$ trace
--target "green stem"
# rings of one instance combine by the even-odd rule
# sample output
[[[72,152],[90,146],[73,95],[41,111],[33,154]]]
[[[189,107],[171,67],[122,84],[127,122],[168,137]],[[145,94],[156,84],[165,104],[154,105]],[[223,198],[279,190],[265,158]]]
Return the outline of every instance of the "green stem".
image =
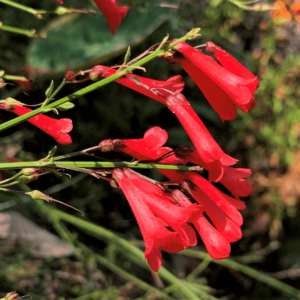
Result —
[[[163,299],[171,299],[167,294],[162,291],[159,290],[149,284],[145,282],[133,275],[129,273],[115,264],[109,261],[108,259],[93,252],[87,247],[83,244],[79,243],[80,248],[88,252],[94,256],[97,262],[106,267],[115,273],[129,281],[133,282],[135,285],[146,291],[152,292],[156,294],[159,297]]]
[[[0,30],[11,32],[27,36],[32,38],[43,37],[36,33],[36,30],[32,29],[33,30],[28,30],[14,27],[3,25],[0,21]]]
[[[76,226],[95,237],[105,241],[109,243],[114,243],[123,249],[122,253],[127,256],[127,254],[131,254],[135,259],[139,261],[139,264],[146,268],[149,268],[147,264],[144,259],[144,253],[126,240],[122,238],[110,231],[104,228],[68,214],[50,207],[47,211],[49,214],[49,209],[53,212],[56,217],[67,222]],[[178,288],[188,299],[195,300],[200,300],[189,288],[185,286],[183,282],[177,278],[163,267],[161,267],[158,273],[161,278],[168,282],[172,284],[177,284]]]
[[[262,273],[248,266],[239,263],[229,259],[217,260],[212,259],[209,255],[203,252],[191,250],[184,250],[178,254],[180,254],[191,257],[195,257],[200,259],[204,259],[215,263],[241,272],[255,279],[267,284],[277,290],[289,296],[296,297],[294,298],[300,299],[300,290],[297,289],[278,280]]]
[[[0,181],[0,185],[1,185],[10,181],[14,179],[20,175],[21,175],[21,172],[18,173],[11,177],[5,180]]]
[[[189,171],[198,171],[198,166],[194,166],[190,167],[186,166],[181,166],[158,164],[146,164],[131,162],[98,162],[76,161],[61,161],[58,163],[54,162],[33,161],[35,162],[26,162],[4,163],[0,163],[0,170],[15,169],[32,168],[30,167],[45,168],[53,167],[60,168],[87,168],[96,169],[119,168],[124,168],[129,167],[127,168],[148,169],[162,169],[166,170]]]
[[[36,10],[34,9],[12,1],[8,0],[0,0],[0,3],[3,3],[14,7],[27,12],[32,14],[38,17],[39,18],[41,18],[40,14],[46,13],[48,11],[42,10]]]
[[[28,81],[28,79],[23,76],[7,75],[3,75],[1,78],[8,80],[17,80],[24,81]]]
[[[127,73],[134,67],[143,65],[147,63],[153,59],[161,55],[179,43],[186,40],[191,38],[188,32],[188,34],[181,38],[165,46],[161,49],[157,50],[145,57],[136,62],[130,66],[115,74],[109,77],[103,79],[73,93],[73,94],[69,95],[49,104],[41,109],[41,107],[33,111],[21,116],[15,118],[4,123],[0,125],[0,131],[2,131],[20,123],[26,121],[26,120],[39,114],[47,112],[50,109],[55,108],[64,103],[70,101],[72,101],[105,85],[112,82],[117,79],[123,76]]]

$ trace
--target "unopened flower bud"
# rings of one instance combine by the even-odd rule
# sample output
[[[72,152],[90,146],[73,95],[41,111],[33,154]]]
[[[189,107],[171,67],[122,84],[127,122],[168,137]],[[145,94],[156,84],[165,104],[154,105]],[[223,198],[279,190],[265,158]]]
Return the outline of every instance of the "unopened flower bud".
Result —
[[[108,152],[113,151],[113,144],[112,140],[104,140],[100,142],[99,145],[99,150],[103,152]]]
[[[98,65],[93,67],[91,72],[89,74],[90,79],[93,81],[95,81],[101,78],[103,74],[103,71],[108,68]]]
[[[74,81],[75,77],[76,77],[76,73],[73,71],[67,71],[64,78],[64,81],[70,82]]]
[[[39,169],[37,168],[25,168],[21,170],[22,174],[23,175],[27,175],[25,176],[31,175],[35,173],[38,173],[39,171]]]
[[[34,174],[30,175],[21,175],[18,179],[19,184],[26,184],[37,179],[39,176],[39,174]]]
[[[4,103],[8,106],[10,107],[13,106],[22,106],[25,104],[13,98],[9,97],[2,101]]]
[[[195,188],[196,187],[194,183],[189,180],[184,180],[181,184],[181,186],[180,184],[182,190],[187,192],[187,193],[191,194],[190,190]]]
[[[53,199],[49,196],[37,190],[34,190],[30,192],[25,193],[30,196],[31,196],[32,199],[37,200],[42,200],[49,201]]]

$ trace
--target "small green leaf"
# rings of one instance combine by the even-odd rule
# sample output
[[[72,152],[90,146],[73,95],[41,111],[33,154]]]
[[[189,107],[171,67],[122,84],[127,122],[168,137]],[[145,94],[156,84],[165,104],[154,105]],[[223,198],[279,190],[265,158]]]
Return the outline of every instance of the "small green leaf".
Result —
[[[59,115],[59,113],[57,109],[55,108],[52,109],[52,110],[55,114]]]
[[[62,104],[57,107],[57,109],[59,109],[61,111],[65,111],[71,109],[75,106],[73,103],[69,102],[66,102]]]
[[[48,89],[46,90],[45,94],[48,99],[51,95],[53,91],[54,87],[54,81],[52,80],[50,85]]]

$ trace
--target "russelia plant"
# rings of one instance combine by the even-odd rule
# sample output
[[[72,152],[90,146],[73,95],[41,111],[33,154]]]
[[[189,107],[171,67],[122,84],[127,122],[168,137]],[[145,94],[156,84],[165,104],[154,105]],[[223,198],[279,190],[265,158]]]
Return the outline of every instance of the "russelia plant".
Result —
[[[38,161],[1,163],[0,170],[21,169],[17,174],[0,182],[0,191],[11,191],[6,187],[18,184],[26,184],[46,173],[61,174],[64,169],[86,173],[109,182],[112,187],[121,190],[127,199],[139,225],[146,246],[145,256],[151,269],[157,273],[162,264],[161,249],[171,253],[175,253],[196,245],[198,232],[212,259],[223,259],[230,255],[230,244],[242,238],[243,218],[239,211],[246,207],[239,197],[249,196],[252,192],[252,186],[244,179],[251,175],[250,169],[233,168],[238,161],[225,153],[211,135],[182,92],[184,87],[181,76],[175,76],[164,82],[132,74],[135,69],[146,69],[142,66],[154,59],[163,59],[170,63],[179,63],[194,81],[223,121],[235,119],[237,111],[236,107],[247,113],[255,106],[254,94],[259,84],[256,77],[230,55],[212,42],[196,47],[189,46],[187,41],[198,37],[200,28],[195,28],[180,38],[169,41],[168,36],[130,62],[130,47],[122,65],[113,67],[97,65],[90,69],[75,73],[72,69],[66,73],[60,85],[55,90],[53,80],[46,92],[46,98],[36,110],[28,109],[26,104],[12,98],[2,99],[0,103],[1,109],[19,116],[0,125],[0,132],[22,122],[27,121],[51,136],[60,144],[65,145],[72,143],[72,120],[64,118],[56,119],[43,115],[51,111],[57,113],[74,107],[73,100],[114,81],[149,97],[165,105],[175,114],[193,143],[195,148],[180,144],[175,150],[164,146],[167,141],[168,133],[160,127],[149,128],[143,138],[103,140],[96,146],[62,156],[54,156],[56,147],[50,151],[48,156]],[[128,7],[120,6],[113,0],[101,1],[94,0],[108,21],[112,35],[126,14]],[[64,161],[63,159],[80,155],[93,156],[89,153],[95,151],[107,152],[111,151],[122,152],[137,160],[129,163],[125,162],[104,160],[92,161]],[[64,86],[83,81],[96,81],[86,87],[58,100],[53,100]],[[158,182],[135,171],[139,169],[155,169],[167,177],[170,181]],[[36,190],[25,193],[36,200],[58,201]],[[2,85],[6,84],[5,80],[19,80],[21,79],[1,72]],[[230,192],[227,194],[218,189],[212,182],[219,182]],[[208,171],[208,181],[201,174],[204,169]],[[203,54],[199,47],[205,48],[207,52],[213,56]]]

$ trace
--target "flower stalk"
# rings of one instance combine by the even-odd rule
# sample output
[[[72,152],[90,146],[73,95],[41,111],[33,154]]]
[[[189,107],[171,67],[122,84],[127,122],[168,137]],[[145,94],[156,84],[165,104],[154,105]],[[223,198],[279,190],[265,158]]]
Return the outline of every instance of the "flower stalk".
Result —
[[[167,51],[171,49],[178,44],[183,41],[196,37],[195,30],[192,30],[184,36],[177,40],[165,46],[161,49],[157,49],[150,54],[144,57],[130,66],[125,68],[121,71],[107,78],[105,78],[86,87],[77,91],[72,94],[62,98],[47,105],[39,108],[31,112],[8,121],[0,125],[0,131],[2,131],[27,120],[30,118],[40,114],[45,113],[54,108],[56,108],[65,102],[72,101],[105,85],[112,82],[121,77],[132,70],[132,66],[133,67],[141,66],[147,63],[153,59],[162,55]],[[0,28],[4,26],[0,26]]]
[[[84,161],[61,161],[57,162],[53,160],[48,161],[44,161],[40,160],[41,161],[25,162],[0,163],[0,170],[16,169],[31,168],[78,168],[104,169],[111,168],[125,168],[148,169],[160,169],[165,170],[188,171],[200,171],[203,169],[199,166],[180,166],[161,164],[146,164],[134,162],[98,162],[94,161],[90,162]]]

